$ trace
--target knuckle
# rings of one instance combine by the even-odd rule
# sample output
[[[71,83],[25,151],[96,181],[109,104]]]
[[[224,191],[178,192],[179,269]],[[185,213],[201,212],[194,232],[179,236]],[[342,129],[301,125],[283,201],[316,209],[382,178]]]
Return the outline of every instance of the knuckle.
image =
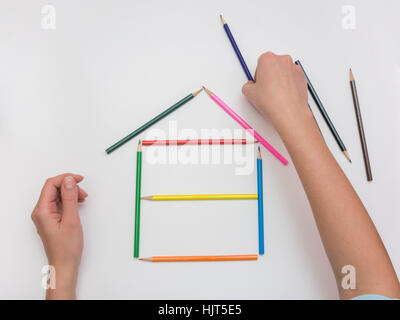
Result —
[[[63,192],[62,193],[62,200],[67,201],[77,201],[78,199],[78,193],[76,191],[72,190],[72,192],[65,192],[67,191]]]
[[[291,56],[289,55],[284,55],[283,54],[282,59],[285,63],[289,63],[292,64],[293,62],[293,60]]]
[[[270,51],[263,53],[259,58],[259,62],[262,63],[264,63],[275,59],[275,54]]]
[[[35,207],[31,214],[31,217],[32,221],[36,221],[38,218],[38,211],[37,207]]]

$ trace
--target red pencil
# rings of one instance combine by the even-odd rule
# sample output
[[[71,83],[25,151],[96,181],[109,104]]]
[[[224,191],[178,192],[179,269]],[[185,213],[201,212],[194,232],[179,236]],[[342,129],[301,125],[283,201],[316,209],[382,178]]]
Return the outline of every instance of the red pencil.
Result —
[[[158,145],[211,145],[216,144],[214,145],[235,144],[248,144],[255,143],[259,142],[253,139],[187,139],[185,140],[143,140],[142,143],[143,146]]]

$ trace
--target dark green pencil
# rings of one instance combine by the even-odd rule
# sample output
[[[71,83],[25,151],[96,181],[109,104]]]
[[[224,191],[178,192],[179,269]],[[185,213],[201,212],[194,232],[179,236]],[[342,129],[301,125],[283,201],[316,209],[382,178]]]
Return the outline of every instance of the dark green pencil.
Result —
[[[177,109],[189,101],[197,95],[203,89],[201,89],[197,91],[188,95],[155,117],[122,139],[107,149],[106,148],[106,153],[108,154],[112,152],[145,130],[149,127]]]
[[[142,158],[141,141],[139,140],[137,151],[136,177],[136,188],[135,211],[135,222],[134,245],[134,258],[138,258],[139,256],[139,248],[140,226],[140,212],[141,190],[141,170]]]
[[[323,117],[329,128],[341,150],[349,162],[351,162],[351,160],[348,152],[344,144],[334,126],[322,103],[317,94],[300,61],[298,59],[295,63],[295,64],[300,66],[307,81],[308,88]]]

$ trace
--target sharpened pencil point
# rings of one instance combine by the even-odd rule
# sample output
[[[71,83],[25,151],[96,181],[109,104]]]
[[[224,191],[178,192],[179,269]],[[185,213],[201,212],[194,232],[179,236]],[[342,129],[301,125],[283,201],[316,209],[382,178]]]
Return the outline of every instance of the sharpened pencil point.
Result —
[[[144,261],[152,261],[152,258],[139,258],[139,260]]]
[[[154,196],[142,196],[141,199],[144,200],[152,200],[152,197]]]
[[[137,151],[140,152],[142,151],[141,146],[142,146],[141,141],[142,140],[139,140],[138,145]]]
[[[354,81],[355,80],[354,76],[352,72],[352,70],[350,67],[350,81]]]
[[[202,87],[205,91],[207,94],[211,96],[212,94],[212,92],[208,89],[206,87],[202,86]]]
[[[347,160],[351,163],[353,162],[351,160],[349,154],[347,150],[346,150],[344,151],[343,152],[343,153]]]
[[[195,96],[196,96],[204,89],[202,88],[192,93],[194,97]]]
[[[227,23],[226,22],[222,16],[222,14],[220,14],[220,18],[223,25]]]

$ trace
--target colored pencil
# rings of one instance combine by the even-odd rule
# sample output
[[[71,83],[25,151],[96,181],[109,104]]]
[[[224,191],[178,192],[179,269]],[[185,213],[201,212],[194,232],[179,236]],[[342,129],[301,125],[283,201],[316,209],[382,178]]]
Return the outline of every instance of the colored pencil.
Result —
[[[162,145],[222,145],[243,144],[241,145],[247,144],[258,143],[258,141],[251,139],[188,139],[184,140],[143,140],[142,143],[143,146]]]
[[[299,66],[300,66],[306,79],[308,87],[308,89],[316,104],[324,119],[335,139],[339,147],[344,155],[351,164],[351,160],[348,152],[334,125],[333,124],[320,99],[310,80],[305,71],[300,61],[298,60],[294,63]]]
[[[235,120],[252,135],[268,150],[280,161],[285,165],[287,165],[288,161],[276,150],[262,137],[248,124],[238,115],[216,95],[208,89],[203,86],[203,88],[210,97],[224,110]]]
[[[140,198],[144,200],[159,201],[164,201],[187,200],[223,200],[246,199],[257,199],[259,195],[255,194],[197,194],[193,195],[156,195],[144,196]]]
[[[227,23],[222,16],[221,14],[220,17],[223,26],[228,37],[235,52],[244,71],[249,81],[254,81],[254,80],[248,68],[240,51],[233,36]]]
[[[138,260],[153,262],[183,262],[206,261],[229,261],[252,260],[257,260],[259,256],[254,254],[252,255],[231,255],[209,256],[155,256],[147,258],[141,258]]]
[[[140,212],[141,190],[141,172],[142,156],[141,143],[139,139],[139,141],[137,150],[137,154],[136,177],[136,187],[135,210],[135,222],[134,245],[134,258],[138,258],[139,256],[139,250],[140,228]]]
[[[263,181],[262,164],[262,160],[260,147],[258,147],[257,164],[257,174],[258,196],[258,218],[259,240],[259,254],[262,255],[264,254],[264,228],[263,207]]]
[[[108,154],[112,152],[145,130],[177,109],[195,97],[202,89],[201,89],[197,91],[188,95],[167,109],[146,123],[132,132],[128,135],[108,148],[106,150],[107,155]]]
[[[364,163],[366,171],[367,181],[371,181],[373,180],[370,163],[365,135],[363,125],[359,103],[355,79],[351,69],[350,70],[350,83],[353,99],[354,105],[357,121],[360,139],[362,148]]]

